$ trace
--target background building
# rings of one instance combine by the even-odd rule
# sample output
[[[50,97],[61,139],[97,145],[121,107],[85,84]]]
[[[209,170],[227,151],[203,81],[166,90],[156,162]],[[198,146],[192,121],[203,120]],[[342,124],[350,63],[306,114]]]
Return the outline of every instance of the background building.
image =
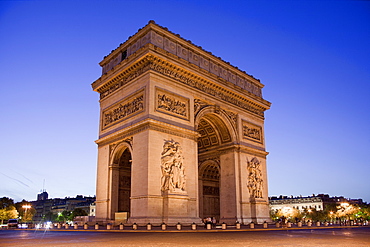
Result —
[[[37,200],[31,202],[32,206],[36,211],[36,212],[33,218],[33,222],[44,222],[45,216],[55,214],[53,215],[57,215],[65,211],[71,212],[77,208],[79,208],[85,211],[88,216],[92,211],[94,214],[94,209],[90,209],[95,207],[94,203],[96,199],[95,197],[89,197],[78,195],[75,197],[56,198],[48,199],[48,193],[45,191],[37,195]]]
[[[296,209],[303,211],[306,209],[315,209],[316,211],[320,211],[325,209],[327,205],[341,205],[342,203],[359,204],[363,204],[362,199],[347,199],[342,196],[336,197],[331,197],[327,194],[322,194],[314,195],[310,196],[305,197],[301,196],[296,197],[290,196],[291,197],[281,195],[278,197],[269,197],[270,210],[274,211],[279,210],[283,208],[288,207]]]

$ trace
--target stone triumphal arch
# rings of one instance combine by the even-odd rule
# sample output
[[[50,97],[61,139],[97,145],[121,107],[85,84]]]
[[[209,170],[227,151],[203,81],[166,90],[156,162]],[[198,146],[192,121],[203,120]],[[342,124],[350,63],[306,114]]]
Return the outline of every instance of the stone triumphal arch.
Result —
[[[151,21],[148,24],[114,50],[100,62],[103,75],[92,84],[93,89],[100,94],[100,121],[98,145],[96,220],[104,222],[125,222],[142,224],[151,223],[200,223],[203,217],[215,217],[219,222],[234,223],[238,221],[244,223],[269,221],[266,155],[264,137],[264,112],[270,107],[270,103],[262,98],[263,83],[253,77],[197,46]]]

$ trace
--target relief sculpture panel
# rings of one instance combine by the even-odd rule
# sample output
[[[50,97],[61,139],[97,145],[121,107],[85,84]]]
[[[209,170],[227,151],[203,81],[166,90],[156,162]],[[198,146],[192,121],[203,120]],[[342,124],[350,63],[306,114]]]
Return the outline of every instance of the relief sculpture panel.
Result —
[[[157,88],[156,91],[156,111],[171,115],[180,118],[184,119],[189,120],[189,99],[183,97],[169,92],[162,89]]]
[[[246,121],[242,121],[242,125],[243,137],[244,139],[248,139],[256,142],[263,143],[262,133],[262,129],[261,127]]]
[[[262,173],[259,160],[255,157],[248,161],[248,163],[247,168],[249,173],[248,176],[248,184],[247,186],[249,190],[250,196],[253,198],[262,198],[263,181],[262,177]]]
[[[111,126],[132,116],[140,112],[144,111],[144,89],[140,91],[140,92],[126,98],[110,107],[102,112],[102,129],[104,129]]]

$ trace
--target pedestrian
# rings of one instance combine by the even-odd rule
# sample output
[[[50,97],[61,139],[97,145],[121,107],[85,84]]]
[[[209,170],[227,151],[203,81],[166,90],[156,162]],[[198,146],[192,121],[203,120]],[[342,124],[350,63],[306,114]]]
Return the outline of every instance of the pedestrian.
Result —
[[[214,217],[212,217],[212,224],[215,228],[216,226],[216,218]]]

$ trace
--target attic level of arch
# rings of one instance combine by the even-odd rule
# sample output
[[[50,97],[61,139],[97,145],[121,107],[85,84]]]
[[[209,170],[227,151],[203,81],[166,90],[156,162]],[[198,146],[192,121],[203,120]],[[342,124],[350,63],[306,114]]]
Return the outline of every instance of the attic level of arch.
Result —
[[[149,48],[148,50],[144,51],[141,57],[125,68],[120,68],[119,73],[110,79],[106,78],[104,80],[101,78],[93,83],[92,85],[95,91],[99,92],[101,100],[116,92],[116,91],[130,83],[136,78],[149,71],[153,72],[165,77],[176,81],[184,86],[190,87],[197,90],[202,93],[241,108],[261,118],[264,118],[264,111],[270,108],[270,102],[269,102],[246,91],[240,88],[236,89],[236,87],[224,80],[209,73],[203,77],[201,73],[194,74],[171,63],[153,54]],[[232,87],[232,90],[227,89]],[[211,81],[217,81],[215,83]]]
[[[110,72],[116,66],[149,43],[164,50],[170,54],[174,55],[186,61],[190,64],[195,65],[237,85],[239,79],[239,84],[249,87],[247,89],[256,95],[261,97],[261,89],[263,86],[259,80],[227,62],[198,46],[187,40],[152,21],[150,21],[146,26],[141,29],[134,35],[129,37],[129,39],[114,50],[100,62],[103,75]]]
[[[238,74],[230,71],[220,65],[215,63],[207,62],[212,69],[206,69],[198,64],[198,65],[190,62],[185,59],[150,43],[148,43],[129,56],[127,55],[127,51],[122,52],[118,59],[112,59],[114,60],[121,61],[104,74],[92,84],[94,90],[100,93],[100,91],[105,89],[117,80],[117,71],[127,70],[125,69],[131,70],[136,68],[131,68],[133,63],[143,58],[143,55],[149,50],[159,55],[172,58],[177,63],[186,67],[190,67],[197,72],[204,74],[212,80],[230,87],[240,90],[245,94],[248,94],[248,96],[256,99],[262,99],[262,93],[261,89],[263,85],[259,83],[261,85],[256,85],[249,79],[242,74]],[[122,76],[120,73],[118,77]]]

